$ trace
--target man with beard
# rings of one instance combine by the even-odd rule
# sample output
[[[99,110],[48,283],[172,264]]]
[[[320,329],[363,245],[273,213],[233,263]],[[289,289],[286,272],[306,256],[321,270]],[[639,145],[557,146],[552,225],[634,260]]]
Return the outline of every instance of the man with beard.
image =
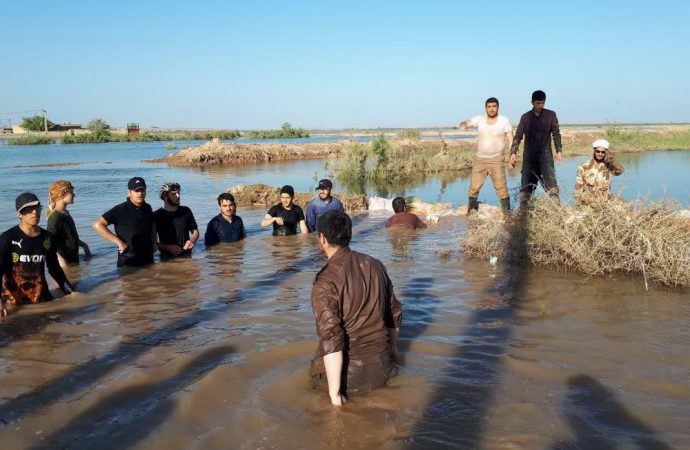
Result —
[[[221,243],[229,243],[241,240],[246,237],[246,233],[242,218],[236,215],[236,204],[234,196],[230,193],[224,192],[219,195],[217,200],[220,213],[212,219],[208,223],[205,235],[205,245],[209,246]]]
[[[0,316],[7,316],[6,302],[12,305],[32,304],[52,300],[53,296],[50,292],[45,275],[45,266],[62,291],[66,296],[71,293],[72,287],[58,261],[57,248],[54,237],[46,230],[39,227],[41,211],[41,204],[36,195],[27,192],[19,195],[15,202],[19,225],[12,227],[0,235],[0,279],[2,286]]]
[[[603,139],[599,139],[593,142],[593,158],[581,164],[577,169],[574,195],[577,205],[591,205],[608,201],[612,198],[610,190],[611,184],[611,177],[621,175],[624,171],[624,167],[619,163],[615,161],[609,151],[609,142]]]
[[[318,196],[310,201],[306,209],[306,221],[309,232],[315,232],[317,223],[321,215],[328,211],[333,211],[344,212],[343,206],[339,199],[332,197],[331,193],[333,186],[331,180],[327,179],[320,180],[317,188],[318,192]]]
[[[158,245],[162,258],[189,255],[200,236],[197,224],[190,208],[180,205],[181,195],[181,189],[179,183],[173,182],[167,182],[160,186],[159,194],[164,203],[163,207],[154,212],[153,217],[158,237]]]
[[[477,127],[479,136],[477,153],[473,163],[469,191],[468,215],[474,210],[478,210],[478,196],[487,176],[490,176],[500,203],[501,208],[506,212],[510,211],[510,197],[508,192],[506,179],[504,151],[507,143],[510,149],[513,139],[512,126],[507,118],[498,114],[499,108],[499,101],[494,96],[485,101],[486,114],[474,117],[459,124],[460,129]]]
[[[556,152],[556,160],[559,165],[562,161],[562,146],[558,120],[555,112],[544,108],[547,95],[541,90],[533,91],[531,102],[534,108],[522,115],[511,148],[510,164],[511,168],[515,167],[517,154],[520,144],[524,136],[525,140],[521,184],[521,201],[527,203],[531,198],[539,182],[547,193],[558,201],[559,193],[555,174],[554,161],[551,143],[552,138]]]
[[[105,213],[94,222],[92,227],[100,236],[116,245],[118,250],[117,266],[142,266],[153,263],[153,255],[156,249],[156,241],[152,207],[145,202],[146,192],[146,184],[144,179],[140,177],[133,177],[128,182],[128,197],[125,202],[117,205]],[[107,227],[114,224],[115,233],[111,232]]]
[[[398,361],[397,340],[402,320],[402,306],[394,294],[392,283],[383,264],[370,256],[350,250],[349,245],[352,234],[352,224],[348,215],[342,212],[330,211],[320,217],[317,226],[319,245],[329,262],[317,273],[314,281],[311,298],[318,336],[320,340],[312,363],[311,374],[314,388],[329,392],[331,403],[336,406],[343,405],[347,395],[362,394],[387,384],[388,380],[396,374]]]

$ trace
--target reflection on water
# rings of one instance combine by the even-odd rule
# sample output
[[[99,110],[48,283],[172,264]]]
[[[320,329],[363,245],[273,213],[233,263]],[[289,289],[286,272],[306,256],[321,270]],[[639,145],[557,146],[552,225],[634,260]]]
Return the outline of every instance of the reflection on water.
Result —
[[[353,249],[368,253],[384,261],[405,309],[400,345],[405,365],[391,386],[354,400],[341,411],[333,410],[324,394],[309,389],[308,366],[317,342],[310,301],[312,279],[324,262],[313,236],[273,237],[258,225],[265,209],[239,209],[250,235],[247,241],[205,249],[200,244],[191,257],[162,263],[128,273],[116,270],[114,248],[96,237],[87,226],[95,217],[123,198],[126,178],[142,173],[152,187],[164,179],[181,181],[183,204],[191,204],[201,228],[217,213],[214,197],[227,186],[256,179],[273,184],[291,183],[306,191],[322,162],[314,161],[209,171],[175,169],[126,161],[121,155],[110,174],[97,164],[37,171],[9,170],[1,182],[6,191],[21,191],[29,185],[46,187],[57,176],[77,181],[77,203],[71,207],[83,239],[90,244],[97,257],[69,270],[68,276],[79,280],[76,294],[46,304],[25,306],[0,325],[0,427],[4,449],[35,448],[403,448],[689,448],[690,400],[688,341],[690,312],[687,294],[653,288],[646,293],[642,279],[591,279],[539,269],[522,270],[459,257],[440,258],[437,251],[452,249],[464,222],[452,219],[411,234],[385,229],[385,215],[359,214],[354,219]],[[423,199],[459,202],[465,195],[464,178],[433,178],[403,193],[420,192]],[[640,157],[638,169],[630,161],[626,177],[666,163]],[[688,163],[688,151],[664,154]],[[8,212],[1,218],[3,229],[15,223]],[[11,211],[11,194],[1,210]],[[676,173],[669,167],[668,178],[672,183]]]

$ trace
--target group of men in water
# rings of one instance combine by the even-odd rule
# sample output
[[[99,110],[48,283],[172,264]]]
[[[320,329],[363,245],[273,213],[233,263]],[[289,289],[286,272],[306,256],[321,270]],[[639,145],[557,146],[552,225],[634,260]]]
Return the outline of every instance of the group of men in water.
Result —
[[[315,276],[311,298],[319,343],[310,369],[314,387],[328,392],[333,405],[343,405],[347,395],[363,393],[384,385],[397,371],[397,341],[402,319],[402,306],[395,295],[391,281],[382,263],[368,255],[350,250],[352,223],[341,202],[331,195],[333,187],[331,180],[322,179],[317,186],[318,196],[307,205],[306,213],[294,202],[295,190],[287,184],[280,189],[280,203],[271,207],[261,221],[263,227],[272,226],[274,236],[314,233],[328,262]],[[74,201],[74,186],[67,180],[57,180],[49,188],[48,231],[39,226],[42,205],[34,193],[24,193],[18,196],[15,203],[19,224],[0,235],[0,277],[2,281],[2,316],[7,315],[6,304],[29,304],[52,300],[45,276],[45,266],[64,294],[69,295],[73,289],[61,266],[79,263],[79,247],[90,257],[89,247],[80,239],[67,206]],[[461,122],[460,128],[478,127],[479,142],[470,182],[468,213],[478,209],[478,195],[487,175],[491,177],[501,206],[506,212],[510,210],[510,198],[506,184],[504,152],[506,142],[510,148],[510,166],[515,167],[519,143],[525,139],[521,186],[521,201],[528,202],[539,182],[549,195],[558,198],[551,139],[556,147],[556,161],[562,161],[562,146],[556,113],[544,108],[546,94],[536,90],[532,96],[532,109],[521,117],[515,138],[509,120],[498,114],[499,101],[492,97],[485,102],[486,114]],[[180,183],[163,183],[158,192],[164,206],[154,212],[146,201],[147,185],[142,177],[134,177],[128,181],[128,199],[104,213],[91,225],[97,233],[117,247],[117,265],[138,267],[153,263],[154,253],[159,250],[162,260],[191,254],[200,237],[199,227],[190,208],[181,205]],[[594,158],[578,167],[575,194],[578,204],[589,204],[610,196],[610,176],[622,173],[624,167],[608,158],[609,142],[599,139],[593,143]],[[219,214],[209,221],[205,234],[205,245],[236,242],[247,236],[232,193],[222,193],[217,198]],[[385,225],[415,230],[426,228],[426,224],[407,209],[404,198],[398,197],[392,201],[394,214]]]

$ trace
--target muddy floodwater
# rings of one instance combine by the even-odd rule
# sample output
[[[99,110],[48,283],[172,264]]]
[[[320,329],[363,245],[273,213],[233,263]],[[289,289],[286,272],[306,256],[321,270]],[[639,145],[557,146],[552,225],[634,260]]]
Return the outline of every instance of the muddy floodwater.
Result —
[[[192,207],[203,235],[207,221],[217,213],[214,199],[220,191],[238,183],[292,184],[299,191],[311,190],[326,172],[321,161],[290,162],[208,170],[174,168],[138,162],[170,153],[160,143],[0,148],[1,229],[14,225],[14,196],[31,189],[45,199],[49,182],[64,177],[76,185],[76,203],[70,207],[82,239],[90,245],[95,257],[67,271],[78,292],[49,303],[16,308],[0,325],[0,448],[276,449],[472,448],[505,449],[690,448],[690,294],[653,287],[646,291],[642,279],[619,277],[600,279],[536,268],[521,268],[464,259],[457,251],[457,237],[467,229],[462,219],[449,219],[418,233],[389,232],[383,227],[388,214],[355,213],[352,247],[384,261],[404,308],[400,345],[405,364],[390,386],[354,399],[339,411],[331,407],[325,394],[310,390],[307,370],[317,342],[310,302],[311,280],[325,261],[311,236],[275,238],[257,225],[266,210],[239,208],[249,235],[245,241],[206,249],[200,240],[192,257],[153,265],[134,272],[118,272],[115,267],[115,248],[90,230],[90,222],[125,197],[128,177],[145,176],[153,209],[161,205],[155,190],[163,181],[176,180],[182,184],[182,203]],[[621,156],[627,173],[613,185],[628,199],[643,195],[689,203],[690,150]],[[467,175],[432,177],[404,187],[370,187],[372,193],[416,195],[427,201],[466,202]],[[579,157],[557,169],[567,199]],[[496,204],[490,181],[482,191],[483,201]],[[60,167],[20,167],[61,162],[79,163]]]

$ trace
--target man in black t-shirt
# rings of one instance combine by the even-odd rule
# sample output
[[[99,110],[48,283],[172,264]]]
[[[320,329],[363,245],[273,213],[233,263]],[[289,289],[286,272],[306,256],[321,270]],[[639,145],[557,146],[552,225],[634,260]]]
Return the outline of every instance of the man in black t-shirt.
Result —
[[[100,236],[116,245],[118,249],[118,267],[125,266],[142,266],[153,262],[153,254],[156,249],[156,242],[152,208],[145,202],[146,192],[146,183],[142,177],[134,177],[128,181],[128,197],[126,201],[114,207],[101,216],[93,223],[92,227]],[[115,233],[111,232],[107,227],[114,224]]]
[[[266,214],[261,222],[261,226],[266,227],[273,224],[273,236],[284,236],[297,234],[297,226],[299,225],[302,234],[307,234],[308,230],[302,208],[293,203],[294,195],[294,190],[292,186],[286,185],[281,188],[280,202],[282,203],[273,206]]]
[[[48,231],[39,227],[41,204],[37,197],[31,193],[23,193],[18,196],[15,201],[17,213],[20,223],[0,235],[0,278],[2,285],[0,316],[7,316],[6,303],[13,304],[28,304],[49,301],[53,299],[46,280],[44,267],[48,267],[49,272],[65,295],[71,294],[72,287],[58,262],[56,241]]]
[[[181,192],[179,183],[173,182],[165,182],[160,189],[160,197],[164,203],[163,207],[154,212],[154,221],[158,237],[158,246],[161,253],[161,257],[170,256],[174,257],[189,254],[199,238],[198,226],[191,210],[185,206],[180,206]]]

